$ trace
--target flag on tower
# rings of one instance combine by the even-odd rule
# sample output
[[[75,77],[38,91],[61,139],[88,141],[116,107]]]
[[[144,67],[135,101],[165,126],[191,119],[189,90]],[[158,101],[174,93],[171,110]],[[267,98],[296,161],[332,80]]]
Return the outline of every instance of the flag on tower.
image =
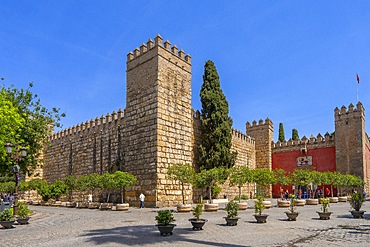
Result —
[[[358,74],[356,74],[356,79],[359,85],[360,81],[360,78]]]

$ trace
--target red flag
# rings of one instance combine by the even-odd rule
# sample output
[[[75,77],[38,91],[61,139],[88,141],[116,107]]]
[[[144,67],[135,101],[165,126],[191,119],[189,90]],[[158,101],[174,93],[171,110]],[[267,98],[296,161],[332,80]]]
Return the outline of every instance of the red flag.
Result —
[[[360,78],[358,74],[356,74],[356,78],[359,85],[360,82]]]

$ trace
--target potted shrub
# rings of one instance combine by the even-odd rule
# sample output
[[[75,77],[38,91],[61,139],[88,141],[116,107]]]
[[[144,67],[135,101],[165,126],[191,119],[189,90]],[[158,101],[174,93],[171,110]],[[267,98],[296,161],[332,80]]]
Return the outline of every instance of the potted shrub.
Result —
[[[226,205],[225,209],[227,212],[227,217],[224,217],[228,226],[236,226],[237,224],[237,222],[240,217],[236,217],[238,216],[238,204],[236,201],[232,200]]]
[[[18,205],[17,216],[17,222],[22,225],[24,224],[28,224],[29,218],[30,213],[31,215],[31,210],[28,209],[28,205],[24,203],[20,202],[18,202],[17,205]]]
[[[356,191],[354,191],[351,195],[350,203],[351,207],[355,210],[352,210],[350,211],[353,217],[356,218],[363,218],[363,214],[367,211],[361,210],[360,210],[362,206],[363,202],[364,204],[365,199],[363,194]]]
[[[157,222],[157,226],[159,231],[162,236],[168,235],[172,235],[173,234],[173,230],[176,225],[171,223],[175,221],[175,219],[173,215],[173,211],[171,210],[159,210],[155,219]]]
[[[15,221],[14,218],[13,213],[13,209],[11,208],[7,208],[7,209],[0,213],[0,226],[1,224],[4,228],[8,229],[12,228],[13,225]]]
[[[182,204],[178,204],[177,207],[177,211],[180,212],[190,212],[191,210],[191,204],[185,204],[185,191],[184,193],[185,188],[185,184],[192,184],[194,181],[195,172],[192,166],[188,164],[175,164],[168,169],[167,176],[168,178],[179,182],[181,186]]]
[[[256,200],[255,201],[254,210],[255,208],[255,215],[254,215],[257,221],[257,223],[266,223],[266,220],[268,216],[267,214],[262,214],[263,210],[265,209],[265,205],[263,204],[264,198],[262,196],[258,196]]]
[[[243,196],[241,194],[241,190],[245,183],[253,181],[252,180],[252,173],[247,166],[234,166],[231,170],[229,178],[230,180],[230,186],[235,186],[235,184],[238,188],[238,196],[236,197],[238,201],[238,210],[245,210],[249,207],[248,206],[247,202],[241,202],[241,199],[243,199]]]
[[[197,204],[193,211],[193,216],[196,218],[193,218],[189,219],[193,227],[193,230],[203,230],[203,228],[202,228],[204,225],[208,220],[206,219],[201,219],[200,217],[203,212],[204,208],[203,209],[204,205],[202,204]]]
[[[317,211],[317,213],[318,213],[321,220],[326,220],[330,219],[330,214],[331,216],[332,212],[329,212],[328,209],[330,206],[330,199],[328,198],[322,198],[321,197],[320,202],[322,206],[321,207],[322,211]]]
[[[125,187],[127,187],[135,184],[136,182],[137,181],[135,176],[129,173],[120,171],[117,171],[113,174],[115,182],[115,187],[120,189],[121,195],[121,203],[116,205],[116,210],[121,211],[128,210],[129,206],[129,204],[127,203],[125,203],[125,197],[124,195]]]
[[[285,212],[288,217],[288,220],[291,221],[296,221],[297,216],[298,218],[299,212],[295,211],[295,202],[296,196],[293,194],[290,195],[290,200],[289,211],[287,211]]]
[[[205,211],[217,211],[218,209],[218,204],[216,203],[212,203],[212,189],[216,187],[217,183],[224,183],[228,176],[228,169],[227,169],[223,167],[217,167],[209,170],[203,169],[202,169],[200,173],[196,174],[195,179],[195,183],[196,187],[201,188],[208,188],[208,196],[210,200],[210,203],[207,203],[203,206],[205,207]]]

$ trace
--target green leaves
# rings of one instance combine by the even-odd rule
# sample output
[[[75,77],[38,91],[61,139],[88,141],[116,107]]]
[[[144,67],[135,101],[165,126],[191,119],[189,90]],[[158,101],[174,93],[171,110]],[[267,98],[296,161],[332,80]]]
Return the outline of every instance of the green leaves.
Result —
[[[231,135],[232,119],[227,115],[229,114],[228,105],[226,98],[221,89],[219,78],[216,68],[213,62],[209,60],[206,63],[204,67],[203,83],[201,88],[200,95],[202,105],[201,116],[202,114],[201,125],[201,142],[199,148],[199,162],[200,166],[206,169],[211,169],[215,167],[231,167],[235,164],[236,152],[230,153],[232,135]]]

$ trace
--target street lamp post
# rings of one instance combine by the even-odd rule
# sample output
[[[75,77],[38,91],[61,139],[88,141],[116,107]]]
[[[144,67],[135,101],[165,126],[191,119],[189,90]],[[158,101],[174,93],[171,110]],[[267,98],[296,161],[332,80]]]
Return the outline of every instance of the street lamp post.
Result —
[[[15,161],[16,165],[11,166],[12,171],[15,175],[15,192],[14,196],[13,215],[17,215],[17,211],[18,207],[17,205],[18,199],[18,175],[20,170],[19,161],[23,160],[27,155],[27,149],[24,147],[18,148],[18,144],[17,143],[15,147],[15,151],[13,154],[13,146],[11,143],[7,143],[4,145],[7,154],[10,155],[11,159]]]

